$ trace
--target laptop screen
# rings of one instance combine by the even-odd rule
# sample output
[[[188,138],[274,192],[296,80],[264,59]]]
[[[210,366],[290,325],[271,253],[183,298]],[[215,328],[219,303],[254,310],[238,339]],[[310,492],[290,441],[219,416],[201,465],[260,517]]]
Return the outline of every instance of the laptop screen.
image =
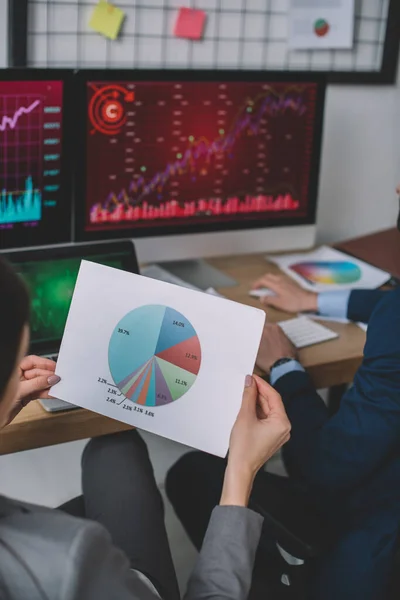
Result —
[[[62,337],[80,265],[82,259],[129,271],[128,265],[131,261],[133,248],[131,244],[131,249],[124,252],[112,252],[101,255],[90,254],[85,256],[83,250],[79,256],[60,257],[36,260],[30,260],[14,263],[16,270],[25,281],[29,289],[31,297],[31,350],[56,352]],[[137,272],[135,268],[132,272]]]

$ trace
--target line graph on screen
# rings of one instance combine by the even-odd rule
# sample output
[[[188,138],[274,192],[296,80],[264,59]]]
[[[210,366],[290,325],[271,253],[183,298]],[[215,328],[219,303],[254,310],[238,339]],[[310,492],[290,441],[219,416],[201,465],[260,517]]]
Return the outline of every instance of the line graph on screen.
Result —
[[[0,150],[1,154],[0,173],[0,228],[12,227],[14,223],[40,221],[42,214],[43,141],[43,99],[40,95],[18,94],[1,94],[0,99]]]
[[[251,83],[195,83],[161,82],[156,91],[144,82],[132,84],[121,82],[116,85],[105,83],[88,84],[88,125],[89,167],[87,202],[87,226],[96,228],[128,226],[148,221],[205,220],[238,219],[264,213],[285,215],[300,214],[308,199],[308,170],[314,129],[316,88],[312,85]],[[98,169],[99,160],[105,167]]]

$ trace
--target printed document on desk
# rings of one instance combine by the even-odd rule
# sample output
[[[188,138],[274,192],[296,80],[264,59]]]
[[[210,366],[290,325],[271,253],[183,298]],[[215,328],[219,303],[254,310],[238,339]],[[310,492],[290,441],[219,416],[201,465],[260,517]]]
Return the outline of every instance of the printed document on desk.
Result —
[[[278,265],[282,271],[294,279],[304,288],[318,292],[349,289],[372,288],[378,288],[390,279],[390,274],[364,262],[325,245],[314,251],[302,253],[267,257],[268,260]]]
[[[74,404],[154,433],[219,456],[227,454],[230,433],[240,407],[246,374],[253,372],[265,319],[264,311],[217,297],[82,260],[56,368],[62,381],[51,389],[51,395],[61,399],[73,399]]]

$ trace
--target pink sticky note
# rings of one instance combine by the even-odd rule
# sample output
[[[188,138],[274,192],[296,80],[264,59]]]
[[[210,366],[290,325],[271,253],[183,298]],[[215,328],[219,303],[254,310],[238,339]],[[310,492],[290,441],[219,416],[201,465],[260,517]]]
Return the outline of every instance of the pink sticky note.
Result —
[[[203,34],[206,18],[206,13],[200,10],[182,7],[179,10],[179,11],[175,25],[174,32],[174,36],[197,40],[201,39]]]

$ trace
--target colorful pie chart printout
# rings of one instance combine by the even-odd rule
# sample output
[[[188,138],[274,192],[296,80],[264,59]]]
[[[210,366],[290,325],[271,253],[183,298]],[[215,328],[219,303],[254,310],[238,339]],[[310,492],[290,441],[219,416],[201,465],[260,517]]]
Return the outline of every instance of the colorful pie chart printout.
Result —
[[[131,311],[122,318],[116,326],[110,340],[108,354],[110,371],[116,386],[125,397],[134,403],[148,407],[158,407],[167,405],[181,399],[195,383],[201,364],[201,345],[196,332],[189,320],[182,314],[171,307],[160,305],[145,305]]]
[[[305,261],[290,265],[292,270],[311,284],[335,284],[342,285],[355,283],[359,281],[362,275],[360,267],[356,264],[350,261]]]

